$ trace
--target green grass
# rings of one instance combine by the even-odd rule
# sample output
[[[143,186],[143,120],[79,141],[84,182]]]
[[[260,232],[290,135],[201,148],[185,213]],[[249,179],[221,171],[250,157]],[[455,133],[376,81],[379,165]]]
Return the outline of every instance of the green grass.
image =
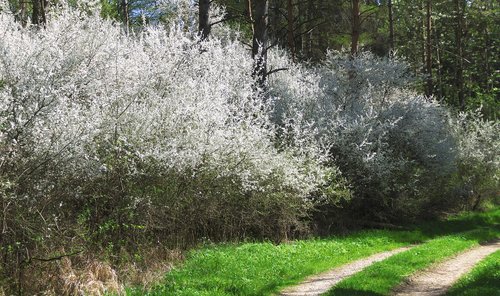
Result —
[[[373,230],[360,232],[343,237],[333,237],[326,239],[303,240],[279,245],[268,243],[253,243],[214,245],[206,246],[190,252],[183,264],[167,274],[164,281],[147,294],[152,295],[270,295],[277,292],[284,287],[298,283],[306,277],[378,252],[384,251],[411,244],[431,240],[411,251],[402,253],[389,259],[389,264],[383,269],[372,271],[375,275],[383,270],[385,274],[379,278],[383,283],[373,285],[386,288],[357,295],[375,295],[388,289],[399,282],[407,275],[417,269],[474,245],[481,241],[500,235],[498,224],[500,220],[500,208],[483,214],[466,214],[447,220],[427,223],[408,231]],[[144,291],[137,289],[128,289],[128,295],[143,295]],[[411,271],[405,268],[415,266]],[[388,276],[388,280],[381,280]],[[406,267],[400,270],[400,266]]]
[[[388,295],[393,288],[400,284],[409,276],[417,271],[444,260],[448,257],[475,246],[480,242],[493,239],[500,235],[500,231],[491,229],[480,229],[460,234],[446,236],[437,238],[409,250],[393,256],[383,261],[374,264],[353,276],[342,281],[326,294],[331,296],[344,295]]]
[[[469,296],[500,295],[500,251],[497,251],[483,260],[469,273],[460,279],[451,289],[447,294],[447,296]]]
[[[248,243],[240,245],[221,245],[208,247],[192,252],[182,267],[171,272],[167,276],[164,284],[151,291],[151,295],[266,295],[277,291],[282,287],[297,283],[306,276],[379,252],[396,248],[407,244],[412,236],[405,232],[393,233],[386,231],[370,231],[343,238],[333,238],[326,240],[314,240],[298,241],[287,244],[275,245],[271,243]]]

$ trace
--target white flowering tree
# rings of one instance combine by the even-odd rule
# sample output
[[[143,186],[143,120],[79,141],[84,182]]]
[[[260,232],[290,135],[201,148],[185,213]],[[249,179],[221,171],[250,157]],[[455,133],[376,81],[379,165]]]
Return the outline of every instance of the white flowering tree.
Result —
[[[347,212],[352,217],[363,220],[390,220],[414,217],[455,204],[456,198],[445,192],[452,192],[451,180],[457,170],[456,154],[458,149],[456,140],[451,131],[449,112],[432,99],[419,95],[410,89],[416,78],[409,73],[407,64],[394,58],[378,58],[368,53],[361,53],[353,59],[343,53],[331,53],[320,68],[308,69],[301,65],[290,65],[286,59],[275,57],[275,64],[292,70],[276,73],[271,79],[276,105],[274,119],[278,122],[283,122],[282,118],[293,118],[301,130],[314,130],[316,136],[330,152],[332,164],[338,166],[351,185],[353,197],[340,212]]]
[[[321,165],[325,154],[312,140],[307,146],[275,142],[277,128],[267,115],[268,105],[253,98],[252,58],[238,41],[214,37],[203,43],[177,27],[149,28],[137,35],[127,36],[115,25],[92,14],[67,9],[52,12],[44,29],[22,28],[5,10],[0,16],[0,170],[3,224],[2,245],[15,248],[13,255],[29,263],[31,254],[54,248],[57,242],[53,237],[68,237],[83,244],[96,243],[120,245],[122,241],[135,242],[146,236],[187,244],[203,237],[228,240],[249,236],[283,239],[293,228],[298,229],[300,219],[310,205],[309,194],[323,184],[326,171]]]

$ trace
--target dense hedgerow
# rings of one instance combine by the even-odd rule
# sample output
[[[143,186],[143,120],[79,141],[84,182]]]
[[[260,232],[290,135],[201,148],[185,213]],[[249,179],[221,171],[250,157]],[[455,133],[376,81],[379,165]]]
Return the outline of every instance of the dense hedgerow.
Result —
[[[311,206],[310,192],[318,192],[330,170],[323,167],[324,152],[314,141],[278,144],[275,139],[278,129],[267,116],[268,105],[253,94],[252,62],[243,46],[237,40],[215,38],[203,43],[175,27],[169,29],[149,28],[135,36],[127,36],[116,26],[98,17],[68,10],[52,14],[46,28],[20,27],[9,14],[0,15],[0,172],[2,203],[2,252],[7,264],[27,264],[32,256],[45,257],[60,247],[75,248],[94,246],[110,247],[113,252],[149,241],[183,246],[197,242],[201,239],[230,240],[252,237],[279,240],[296,231],[305,231],[302,220]]]
[[[200,42],[196,35],[192,7],[181,1],[177,11],[171,9],[172,26],[147,28],[128,35],[119,26],[99,17],[84,5],[84,12],[66,8],[51,12],[46,27],[21,27],[5,9],[0,14],[0,239],[4,284],[23,285],[21,271],[33,266],[35,260],[83,250],[104,250],[114,258],[124,250],[132,252],[147,244],[185,247],[207,239],[220,241],[262,238],[280,241],[290,236],[309,232],[311,219],[322,229],[350,220],[387,221],[418,218],[431,213],[467,206],[475,208],[484,200],[498,193],[498,124],[484,121],[477,117],[455,116],[440,104],[411,90],[414,80],[405,63],[394,58],[378,58],[365,52],[353,58],[340,53],[331,53],[321,65],[312,67],[292,62],[283,51],[275,50],[269,52],[270,77],[266,90],[256,90],[252,74],[253,62],[235,32],[225,27],[214,29],[209,41]],[[217,10],[213,17],[220,17],[222,10]]]

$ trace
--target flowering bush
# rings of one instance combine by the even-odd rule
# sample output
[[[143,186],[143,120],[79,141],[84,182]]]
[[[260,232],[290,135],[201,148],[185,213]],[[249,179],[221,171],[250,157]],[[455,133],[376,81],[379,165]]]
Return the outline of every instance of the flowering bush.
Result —
[[[256,95],[252,75],[253,63],[249,54],[236,38],[238,34],[225,27],[213,30],[210,40],[201,42],[196,35],[192,2],[182,1],[165,1],[173,25],[165,27],[148,27],[139,32],[127,34],[118,26],[91,13],[93,3],[85,2],[79,10],[64,9],[50,12],[46,27],[21,27],[5,9],[0,11],[0,225],[0,251],[6,263],[0,272],[11,275],[16,268],[31,264],[35,256],[45,257],[57,250],[92,247],[103,248],[112,253],[147,242],[184,246],[203,240],[234,240],[248,237],[267,238],[279,241],[294,233],[302,233],[314,206],[319,223],[332,224],[340,218],[383,221],[414,218],[459,205],[464,200],[457,197],[457,191],[469,203],[479,203],[482,194],[494,194],[498,187],[498,124],[476,119],[454,118],[444,107],[409,89],[416,78],[411,76],[405,63],[364,53],[353,59],[341,53],[330,53],[323,64],[315,68],[292,62],[283,51],[269,51],[269,87]],[[224,10],[217,8],[211,18],[219,20]]]
[[[294,118],[303,130],[310,130],[330,152],[332,165],[337,166],[352,186],[353,198],[342,211],[353,212],[355,217],[368,220],[380,220],[408,218],[419,216],[432,207],[435,211],[444,199],[450,205],[452,197],[444,189],[451,187],[450,181],[456,170],[457,143],[452,133],[447,110],[429,98],[417,94],[409,88],[416,78],[409,76],[407,65],[395,59],[376,58],[366,52],[351,60],[347,55],[331,53],[319,69],[307,69],[302,65],[290,66],[283,60],[277,59],[280,67],[290,67],[293,71],[276,73],[271,82],[276,99],[275,120],[280,121],[282,116]]]
[[[110,245],[117,251],[125,244],[138,243],[147,236],[182,245],[192,243],[203,237],[228,240],[251,235],[280,240],[293,230],[300,231],[300,222],[311,202],[307,197],[323,183],[327,172],[321,165],[325,154],[312,140],[307,145],[275,142],[277,128],[268,117],[269,106],[253,96],[252,62],[243,46],[234,40],[214,38],[202,43],[174,26],[168,29],[150,28],[134,36],[127,36],[115,25],[96,16],[68,9],[51,13],[46,29],[22,28],[6,12],[0,15],[0,174],[2,199],[9,200],[1,211],[8,230],[1,244],[15,247],[18,256],[28,262],[31,252],[44,252],[54,248],[53,237],[68,237],[68,240]]]
[[[500,126],[497,122],[485,120],[481,117],[480,109],[475,112],[462,113],[452,120],[453,133],[458,140],[458,167],[457,182],[458,186],[457,196],[462,197],[462,204],[467,209],[477,210],[484,201],[492,200],[498,204],[500,173],[500,157],[498,153],[500,149]]]

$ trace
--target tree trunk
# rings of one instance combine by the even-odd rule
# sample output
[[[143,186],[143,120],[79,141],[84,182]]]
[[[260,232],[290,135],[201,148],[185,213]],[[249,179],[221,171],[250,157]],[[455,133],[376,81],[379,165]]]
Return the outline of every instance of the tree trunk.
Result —
[[[388,6],[389,27],[389,43],[390,51],[392,52],[394,49],[394,24],[393,11],[393,7],[392,0],[388,0],[387,6]]]
[[[434,35],[435,41],[436,55],[437,73],[436,77],[437,81],[436,80],[438,96],[439,100],[443,99],[444,94],[443,91],[443,83],[442,79],[443,75],[442,64],[441,52],[440,43],[440,35],[438,31],[436,30],[436,26],[433,26]]]
[[[19,14],[18,18],[22,26],[22,27],[26,27],[27,23],[26,5],[26,1],[21,1],[19,2],[20,6]]]
[[[317,40],[316,46],[316,50],[312,56],[315,61],[320,61],[323,59],[328,48],[327,41],[324,35],[324,26],[320,23],[325,19],[325,15],[324,11],[328,11],[327,7],[324,2],[324,0],[319,0],[316,2],[316,6],[312,5],[316,13],[316,16],[321,16],[321,20],[320,20],[315,24],[314,33],[316,42]],[[310,0],[310,2],[315,2],[312,0]],[[331,15],[332,18],[336,16]],[[331,16],[327,14],[329,18]]]
[[[298,36],[298,44],[300,44],[300,51],[302,56],[310,56],[310,45],[311,35],[307,31],[307,26],[311,18],[310,1],[300,1],[297,3],[298,7],[298,11],[303,13],[299,14],[300,20],[300,24],[298,28],[299,33]]]
[[[351,56],[354,57],[358,52],[359,48],[360,28],[361,24],[360,15],[360,0],[352,0],[352,12],[351,33]]]
[[[201,40],[204,40],[208,38],[210,33],[211,27],[209,23],[210,0],[199,0],[199,32]]]
[[[45,0],[33,0],[32,5],[33,3],[32,12],[32,16],[31,20],[33,25],[43,25],[43,27],[46,23],[46,8],[48,4],[49,3]]]
[[[464,8],[462,5],[461,0],[454,0],[455,4],[456,14],[456,25],[455,29],[456,43],[456,59],[457,57],[456,66],[456,75],[455,79],[456,85],[458,92],[458,98],[459,106],[461,111],[465,111],[465,99],[464,88],[463,65],[463,43],[462,39],[464,30],[463,29],[463,20]]]
[[[31,21],[33,25],[39,25],[40,23],[40,9],[41,9],[39,0],[33,0],[32,10],[32,14]]]
[[[252,52],[252,56],[254,60],[254,66],[253,75],[256,79],[258,85],[261,90],[264,90],[267,77],[267,58],[268,36],[268,11],[269,7],[268,0],[254,0],[255,8],[253,15],[253,31]]]
[[[124,27],[127,34],[128,36],[129,32],[129,28],[130,24],[129,17],[129,5],[128,0],[121,0],[119,9]]]
[[[252,0],[246,0],[246,1],[248,16],[249,23],[251,24],[252,36],[256,35],[255,34],[255,24],[253,14],[253,4]],[[253,50],[252,52],[252,58],[253,56]]]
[[[419,1],[419,10],[422,14],[424,16],[420,19],[421,23],[419,27],[418,25],[418,34],[421,38],[419,41],[419,46],[421,58],[421,73],[426,73],[426,32],[425,27],[426,29],[425,7],[424,1]],[[424,90],[427,91],[426,86],[424,86]]]
[[[426,52],[425,56],[426,72],[425,70],[427,76],[426,81],[426,95],[430,97],[433,93],[433,89],[432,66],[432,39],[431,22],[432,18],[431,13],[431,4],[432,6],[431,0],[426,0],[426,18],[425,27],[426,31],[425,52]]]
[[[490,62],[490,48],[492,43],[490,37],[488,29],[486,25],[484,34],[485,34],[484,55],[485,66],[487,75],[487,77],[493,77],[493,75]],[[486,88],[489,93],[493,90],[493,79],[486,79]]]
[[[293,4],[292,0],[287,0],[287,35],[288,45],[292,59],[295,63],[295,49],[294,30],[294,25]]]
[[[304,37],[306,42],[306,50],[305,52],[310,58],[315,56],[314,51],[314,30],[315,22],[313,21],[318,15],[318,14],[315,8],[314,1],[316,0],[310,0],[306,2],[303,3],[308,5],[307,6],[305,10],[306,12],[307,18],[306,16],[307,25],[304,26],[304,32],[308,32],[307,33]]]
[[[269,26],[272,31],[272,34],[270,34],[270,38],[269,42],[272,44],[278,44],[284,47],[288,44],[282,42],[281,38],[279,38],[280,32],[280,23],[282,14],[281,13],[280,8],[281,2],[278,0],[273,0],[269,3],[272,9],[272,14],[270,14],[269,23],[270,21]]]

